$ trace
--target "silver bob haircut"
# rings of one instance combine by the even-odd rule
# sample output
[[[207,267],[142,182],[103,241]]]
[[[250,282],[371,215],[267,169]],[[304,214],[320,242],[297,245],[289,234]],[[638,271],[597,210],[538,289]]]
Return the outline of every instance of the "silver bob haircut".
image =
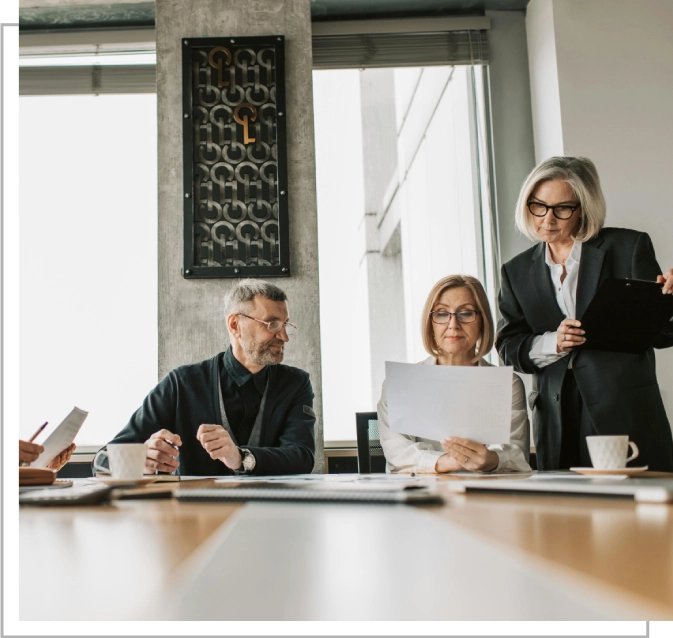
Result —
[[[224,303],[225,318],[237,311],[242,304],[254,302],[255,297],[258,295],[272,301],[280,302],[287,301],[287,296],[284,291],[277,286],[267,281],[259,279],[242,279],[229,290],[225,296]]]
[[[585,157],[571,157],[555,156],[544,161],[534,168],[523,183],[515,209],[515,219],[517,227],[525,236],[535,242],[540,240],[535,228],[533,219],[527,208],[527,204],[532,193],[540,183],[551,180],[559,179],[568,183],[573,190],[581,206],[581,223],[574,240],[582,242],[587,241],[596,236],[603,226],[606,214],[606,206],[597,171],[593,162]]]

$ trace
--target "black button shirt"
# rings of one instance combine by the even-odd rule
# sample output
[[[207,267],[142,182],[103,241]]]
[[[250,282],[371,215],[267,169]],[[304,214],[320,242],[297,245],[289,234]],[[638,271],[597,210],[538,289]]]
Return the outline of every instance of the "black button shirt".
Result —
[[[225,412],[238,446],[242,446],[248,443],[258,413],[268,377],[268,371],[267,366],[254,375],[236,359],[230,347],[221,357],[219,363],[220,382]]]

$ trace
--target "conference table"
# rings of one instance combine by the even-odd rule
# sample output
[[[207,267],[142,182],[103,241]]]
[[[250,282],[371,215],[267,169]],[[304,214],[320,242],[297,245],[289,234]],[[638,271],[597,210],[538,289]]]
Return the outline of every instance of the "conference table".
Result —
[[[403,505],[269,502],[227,503],[178,502],[175,498],[120,500],[97,506],[20,507],[20,620],[572,620],[673,620],[673,505],[603,497],[453,492],[450,480],[435,479],[435,488],[444,498],[444,505]],[[54,578],[48,597],[40,596],[43,583],[29,575],[46,572]],[[213,487],[213,478],[190,481],[190,487]]]

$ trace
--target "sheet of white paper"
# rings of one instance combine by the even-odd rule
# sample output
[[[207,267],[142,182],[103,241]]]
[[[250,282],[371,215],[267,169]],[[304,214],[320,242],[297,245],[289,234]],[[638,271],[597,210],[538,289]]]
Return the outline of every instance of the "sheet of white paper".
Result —
[[[483,444],[509,443],[512,402],[512,367],[458,366],[435,366],[390,362],[386,362],[386,389],[388,401],[389,424],[392,431],[436,441],[452,436],[467,438]]]
[[[31,467],[42,468],[46,468],[50,462],[73,442],[89,412],[87,412],[75,407],[68,415],[43,443],[44,451],[31,465]]]

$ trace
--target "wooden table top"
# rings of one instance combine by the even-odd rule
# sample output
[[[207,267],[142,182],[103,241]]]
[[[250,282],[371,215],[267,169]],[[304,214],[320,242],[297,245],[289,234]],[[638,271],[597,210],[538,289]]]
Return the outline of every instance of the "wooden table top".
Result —
[[[237,504],[188,503],[166,500],[124,500],[101,506],[49,508],[22,507],[20,511],[20,619],[116,620],[136,616],[143,602],[171,583],[215,531],[235,523],[235,514],[246,506]],[[639,504],[627,499],[498,494],[448,494],[445,506],[422,508],[431,515],[470,532],[488,544],[519,555],[553,578],[559,574],[582,580],[644,611],[643,619],[673,619],[673,506],[664,504]],[[44,573],[54,577],[54,590],[39,608],[32,604],[39,584],[31,574]],[[211,480],[190,484],[194,487],[213,485]]]
[[[661,618],[673,619],[673,504],[636,503],[628,499],[526,494],[518,495],[476,494],[452,496],[451,507],[440,508],[437,514],[494,542],[539,561],[542,568],[581,576],[614,591],[616,595],[636,601]]]

